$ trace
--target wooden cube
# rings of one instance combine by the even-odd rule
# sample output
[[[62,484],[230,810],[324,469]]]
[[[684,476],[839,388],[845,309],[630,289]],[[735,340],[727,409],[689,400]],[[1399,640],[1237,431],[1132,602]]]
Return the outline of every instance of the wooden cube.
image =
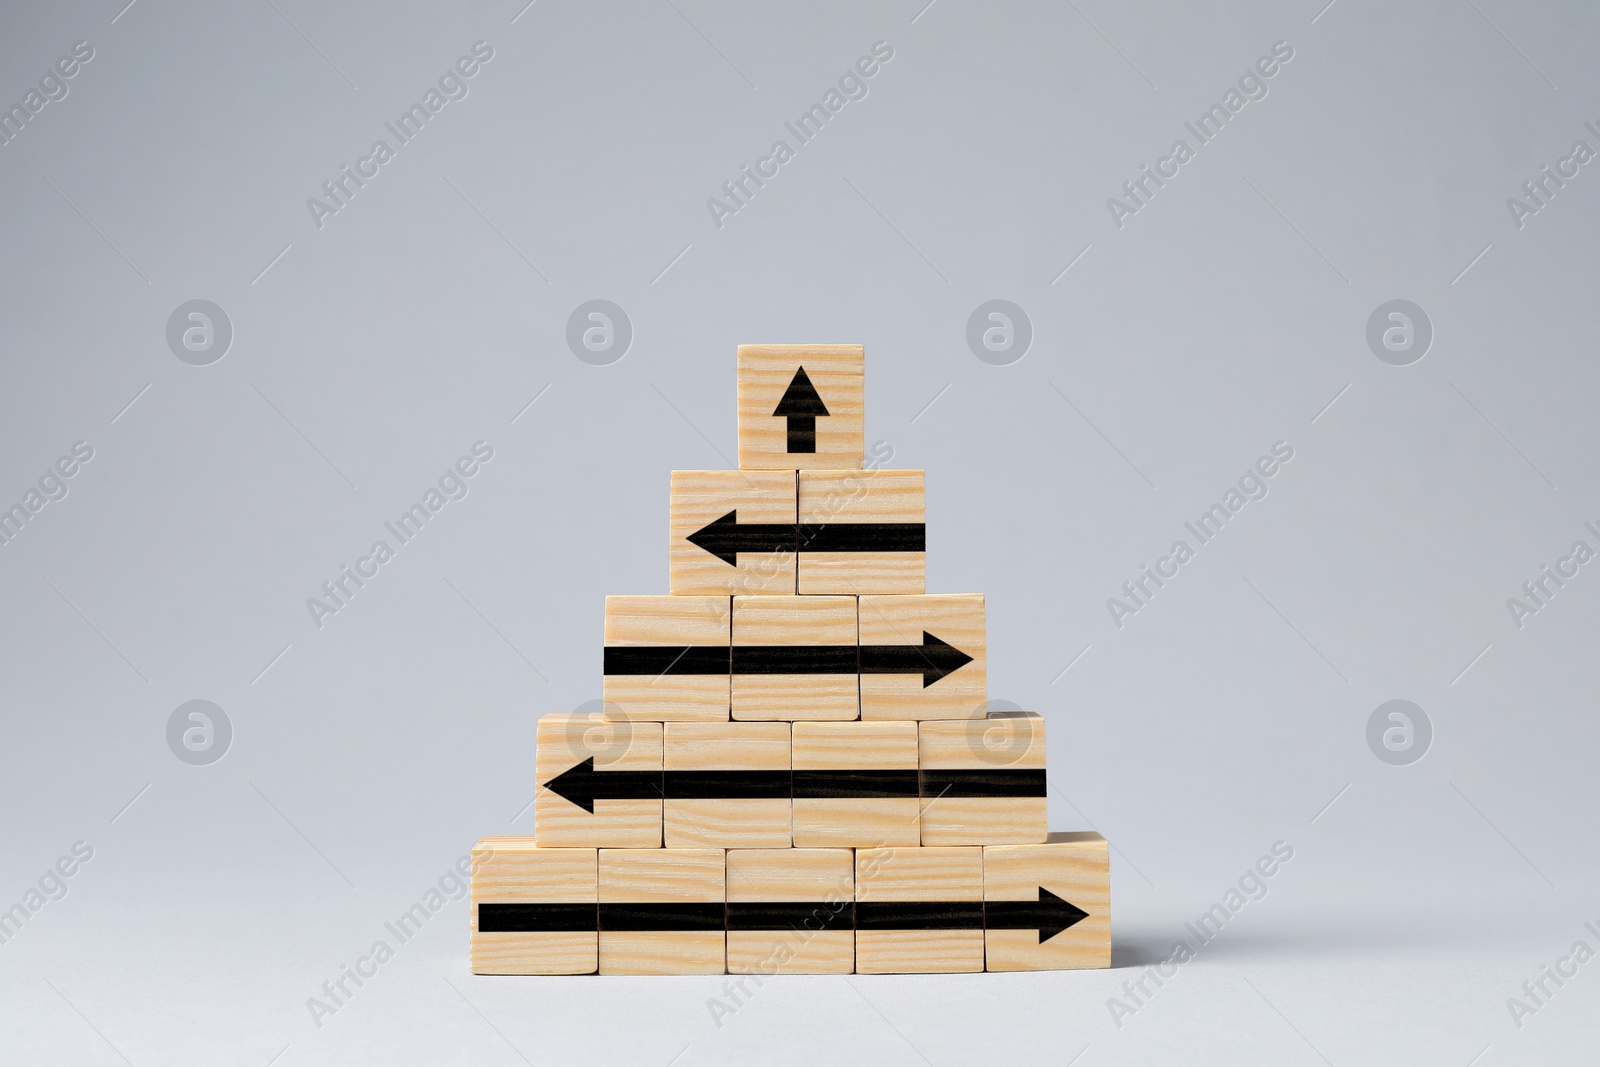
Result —
[[[554,975],[594,973],[598,965],[597,905],[597,850],[593,848],[541,848],[529,837],[484,837],[472,849],[470,959],[475,974]]]
[[[983,871],[986,918],[986,967],[992,971],[1109,967],[1111,955],[1108,843],[1099,833],[1051,833],[1044,844],[985,846]]]
[[[662,724],[608,720],[599,714],[562,713],[543,716],[536,726],[536,769],[535,836],[542,847],[660,847],[662,839]]]
[[[922,796],[921,837],[923,845],[1020,844],[1044,842],[1047,832],[1046,756],[1044,718],[1032,712],[996,712],[983,719],[926,721],[919,723],[919,770]]]
[[[864,348],[860,345],[740,345],[737,357],[739,465],[742,469],[860,468],[864,457]]]
[[[669,588],[673,595],[761,594],[795,594],[796,485],[793,471],[673,471],[670,482]]]
[[[736,720],[853,720],[858,718],[856,599],[848,596],[737,596],[733,598],[733,642],[732,717]]]
[[[664,837],[667,848],[782,848],[792,844],[790,787],[790,731],[787,723],[726,723],[665,723],[664,760],[665,774]]]
[[[909,720],[983,718],[987,700],[986,679],[985,604],[983,594],[943,594],[939,595],[873,595],[859,597],[859,642],[862,647],[860,690],[862,719]]]
[[[976,847],[912,847],[856,850],[856,969],[858,973],[918,973],[980,971],[984,968],[983,895],[983,850]]]
[[[799,848],[834,846],[864,848],[919,844],[918,742],[915,722],[795,722],[792,731],[794,844]]]
[[[853,904],[854,896],[854,863],[852,850],[845,848],[783,848],[727,851],[727,971],[738,974],[852,973],[854,962]]]
[[[720,974],[725,972],[725,860],[721,849],[665,849],[600,849],[598,861],[599,930],[599,970],[601,974]]]
[[[606,717],[642,721],[726,721],[729,717],[730,697],[728,662],[731,633],[731,599],[727,596],[607,596],[605,604],[605,640],[603,697]]]
[[[925,589],[925,530],[924,471],[918,470],[801,470],[798,475],[799,555],[797,591],[802,594],[922,594]]]

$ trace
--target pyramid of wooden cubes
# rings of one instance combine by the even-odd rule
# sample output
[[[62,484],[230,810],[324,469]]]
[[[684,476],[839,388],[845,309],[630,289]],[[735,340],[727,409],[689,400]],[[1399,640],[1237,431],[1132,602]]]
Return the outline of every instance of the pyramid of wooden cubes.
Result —
[[[481,839],[472,882],[471,968],[489,974],[642,974],[954,972],[1106,967],[1110,959],[1108,843],[1097,833],[1048,833],[1044,718],[1025,712],[987,713],[984,596],[925,592],[924,471],[881,469],[864,450],[864,351],[860,345],[745,345],[737,351],[739,470],[671,473],[668,595],[610,596],[605,605],[603,714],[549,714],[537,722],[535,835]]]

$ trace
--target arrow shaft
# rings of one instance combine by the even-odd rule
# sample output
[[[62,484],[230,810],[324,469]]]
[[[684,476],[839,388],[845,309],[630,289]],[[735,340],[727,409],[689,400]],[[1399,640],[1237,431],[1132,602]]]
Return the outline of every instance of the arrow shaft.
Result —
[[[727,907],[727,930],[732,931],[748,930],[754,931],[854,929],[853,903],[845,900],[835,902],[818,901],[798,902],[728,902]]]
[[[919,771],[921,794],[928,797],[993,798],[1042,797],[1047,796],[1046,775],[1045,769],[1001,768],[974,770],[947,770],[923,768]]]
[[[797,544],[800,552],[925,552],[925,523],[842,523],[800,524],[797,531]]]
[[[786,452],[791,453],[815,453],[815,448],[816,416],[789,415],[787,419],[787,435]]]
[[[732,645],[731,665],[733,674],[766,675],[857,674],[858,647],[853,645],[788,646],[784,645]]]
[[[604,648],[603,674],[616,676],[717,675],[728,674],[730,666],[730,650],[727,645],[674,647],[668,646],[608,646]]]
[[[734,522],[718,530],[717,543],[723,550],[738,553],[780,551],[794,551],[796,547],[796,528],[794,524],[783,523],[773,524],[742,524]]]
[[[922,902],[858,901],[855,906],[857,930],[984,929],[984,903],[979,901]]]
[[[596,929],[596,908],[595,904],[561,903],[479,903],[478,908],[478,928],[480,932],[588,932]]]
[[[791,771],[785,770],[669,770],[664,772],[665,797],[670,800],[697,799],[789,799],[791,792]]]
[[[598,928],[603,931],[633,932],[642,931],[721,931],[725,929],[725,905],[720,902],[690,903],[602,903],[597,906]]]
[[[807,770],[797,769],[792,772],[792,794],[795,799],[846,799],[915,798],[920,795],[917,770]]]

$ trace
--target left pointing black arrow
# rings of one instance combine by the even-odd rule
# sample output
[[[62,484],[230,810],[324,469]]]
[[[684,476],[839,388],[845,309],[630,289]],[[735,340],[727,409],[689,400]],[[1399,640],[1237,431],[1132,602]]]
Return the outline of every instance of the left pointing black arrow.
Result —
[[[787,419],[787,452],[793,454],[816,453],[815,427],[816,417],[825,417],[830,414],[802,366],[798,368],[772,415]]]
[[[764,524],[739,524],[735,508],[687,537],[688,541],[731,565],[737,566],[738,553],[788,551],[796,551],[798,533],[796,523]]]
[[[589,757],[544,784],[545,788],[593,814],[596,800],[658,799],[663,795],[662,771],[595,771],[593,757]]]
[[[969,771],[896,769],[693,770],[633,771],[595,770],[591,756],[543,784],[545,788],[593,814],[596,800],[785,799],[865,799],[933,797],[969,797],[1008,798],[1045,796],[1045,771],[998,768]]]

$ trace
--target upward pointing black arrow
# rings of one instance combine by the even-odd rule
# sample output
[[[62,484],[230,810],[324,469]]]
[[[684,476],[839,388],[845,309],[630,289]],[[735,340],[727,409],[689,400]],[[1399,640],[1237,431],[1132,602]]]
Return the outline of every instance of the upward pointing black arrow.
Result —
[[[785,417],[787,421],[787,453],[815,453],[815,422],[817,417],[830,414],[802,366],[798,368],[773,413],[773,417]]]

